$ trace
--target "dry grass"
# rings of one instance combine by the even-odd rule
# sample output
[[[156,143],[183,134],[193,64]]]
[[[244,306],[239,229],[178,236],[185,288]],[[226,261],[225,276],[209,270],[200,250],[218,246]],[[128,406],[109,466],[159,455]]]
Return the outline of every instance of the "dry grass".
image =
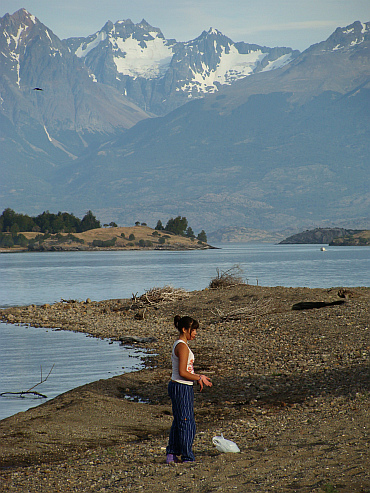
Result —
[[[163,248],[182,249],[190,249],[199,248],[197,241],[193,241],[189,238],[170,234],[165,231],[158,232],[158,235],[153,236],[155,230],[147,226],[134,226],[130,227],[116,227],[100,228],[86,231],[82,233],[73,233],[73,236],[84,241],[84,245],[88,247],[91,246],[94,240],[106,241],[116,237],[116,243],[112,249],[137,249],[139,240],[149,241],[152,242],[152,248],[158,247]],[[24,236],[28,239],[32,239],[41,233],[29,232],[23,232]],[[159,244],[159,237],[165,237],[165,244]],[[136,239],[128,240],[132,233]],[[55,234],[50,239],[45,241],[46,244],[51,241]],[[70,246],[74,246],[78,244],[71,242]],[[68,233],[62,233],[62,236],[68,236]],[[124,233],[124,237],[120,236]]]

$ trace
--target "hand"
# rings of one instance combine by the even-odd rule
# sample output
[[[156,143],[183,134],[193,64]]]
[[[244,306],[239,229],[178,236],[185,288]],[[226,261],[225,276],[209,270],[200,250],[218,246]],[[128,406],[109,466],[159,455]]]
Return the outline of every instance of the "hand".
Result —
[[[198,382],[200,386],[200,393],[203,389],[204,384],[205,385],[210,387],[212,386],[212,382],[209,379],[209,378],[204,375],[200,375],[200,380],[199,378]]]

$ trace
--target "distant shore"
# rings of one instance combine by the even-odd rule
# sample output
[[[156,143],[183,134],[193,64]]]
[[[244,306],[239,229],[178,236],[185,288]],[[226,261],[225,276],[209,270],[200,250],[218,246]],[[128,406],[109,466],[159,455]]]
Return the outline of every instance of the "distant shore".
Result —
[[[190,250],[202,250],[215,248],[205,242],[200,241],[195,238],[177,235],[164,231],[157,231],[146,226],[136,226],[132,227],[117,227],[99,228],[79,233],[42,234],[34,232],[22,232],[26,239],[32,242],[27,246],[23,247],[19,246],[0,248],[0,253],[27,252],[31,251],[38,252],[44,252],[48,251],[52,252],[85,251],[96,251],[157,250],[173,251]]]
[[[144,370],[89,384],[66,393],[40,406],[0,421],[0,492],[24,492],[75,491],[148,491],[159,493],[189,488],[193,491],[267,491],[317,493],[332,491],[368,491],[370,487],[370,470],[368,425],[370,421],[370,287],[324,289],[261,287],[241,284],[222,289],[207,289],[190,293],[180,290],[154,292],[130,299],[119,299],[97,302],[68,300],[50,305],[18,307],[0,310],[0,319],[4,322],[85,332],[99,338],[110,338],[148,351]],[[197,339],[192,345],[196,370],[212,377],[213,387],[200,393],[195,388],[195,408],[197,431],[194,447],[197,461],[190,465],[166,466],[164,459],[172,413],[167,391],[167,384],[171,371],[170,350],[176,334],[172,318],[177,314],[190,314],[201,321]],[[212,437],[222,433],[240,446],[240,454],[220,454],[212,444]]]

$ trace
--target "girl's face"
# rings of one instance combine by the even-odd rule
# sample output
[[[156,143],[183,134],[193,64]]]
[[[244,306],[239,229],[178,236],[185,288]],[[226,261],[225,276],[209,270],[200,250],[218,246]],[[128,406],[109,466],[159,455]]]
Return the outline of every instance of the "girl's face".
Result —
[[[184,332],[188,341],[191,341],[195,339],[197,331],[196,329],[187,329],[189,330],[185,330]]]

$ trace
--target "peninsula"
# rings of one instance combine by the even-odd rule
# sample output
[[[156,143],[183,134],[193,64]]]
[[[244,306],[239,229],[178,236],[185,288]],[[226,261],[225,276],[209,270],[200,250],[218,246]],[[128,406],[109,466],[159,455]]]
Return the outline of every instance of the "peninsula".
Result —
[[[16,245],[10,248],[6,247],[0,248],[0,252],[49,251],[88,251],[111,250],[136,250],[140,249],[149,250],[190,250],[209,249],[214,248],[207,243],[199,240],[194,237],[188,237],[171,233],[167,231],[159,231],[143,225],[138,225],[130,227],[118,227],[98,228],[89,230],[79,233],[59,233],[53,234],[47,233],[27,232],[19,233],[28,240],[22,245]]]

